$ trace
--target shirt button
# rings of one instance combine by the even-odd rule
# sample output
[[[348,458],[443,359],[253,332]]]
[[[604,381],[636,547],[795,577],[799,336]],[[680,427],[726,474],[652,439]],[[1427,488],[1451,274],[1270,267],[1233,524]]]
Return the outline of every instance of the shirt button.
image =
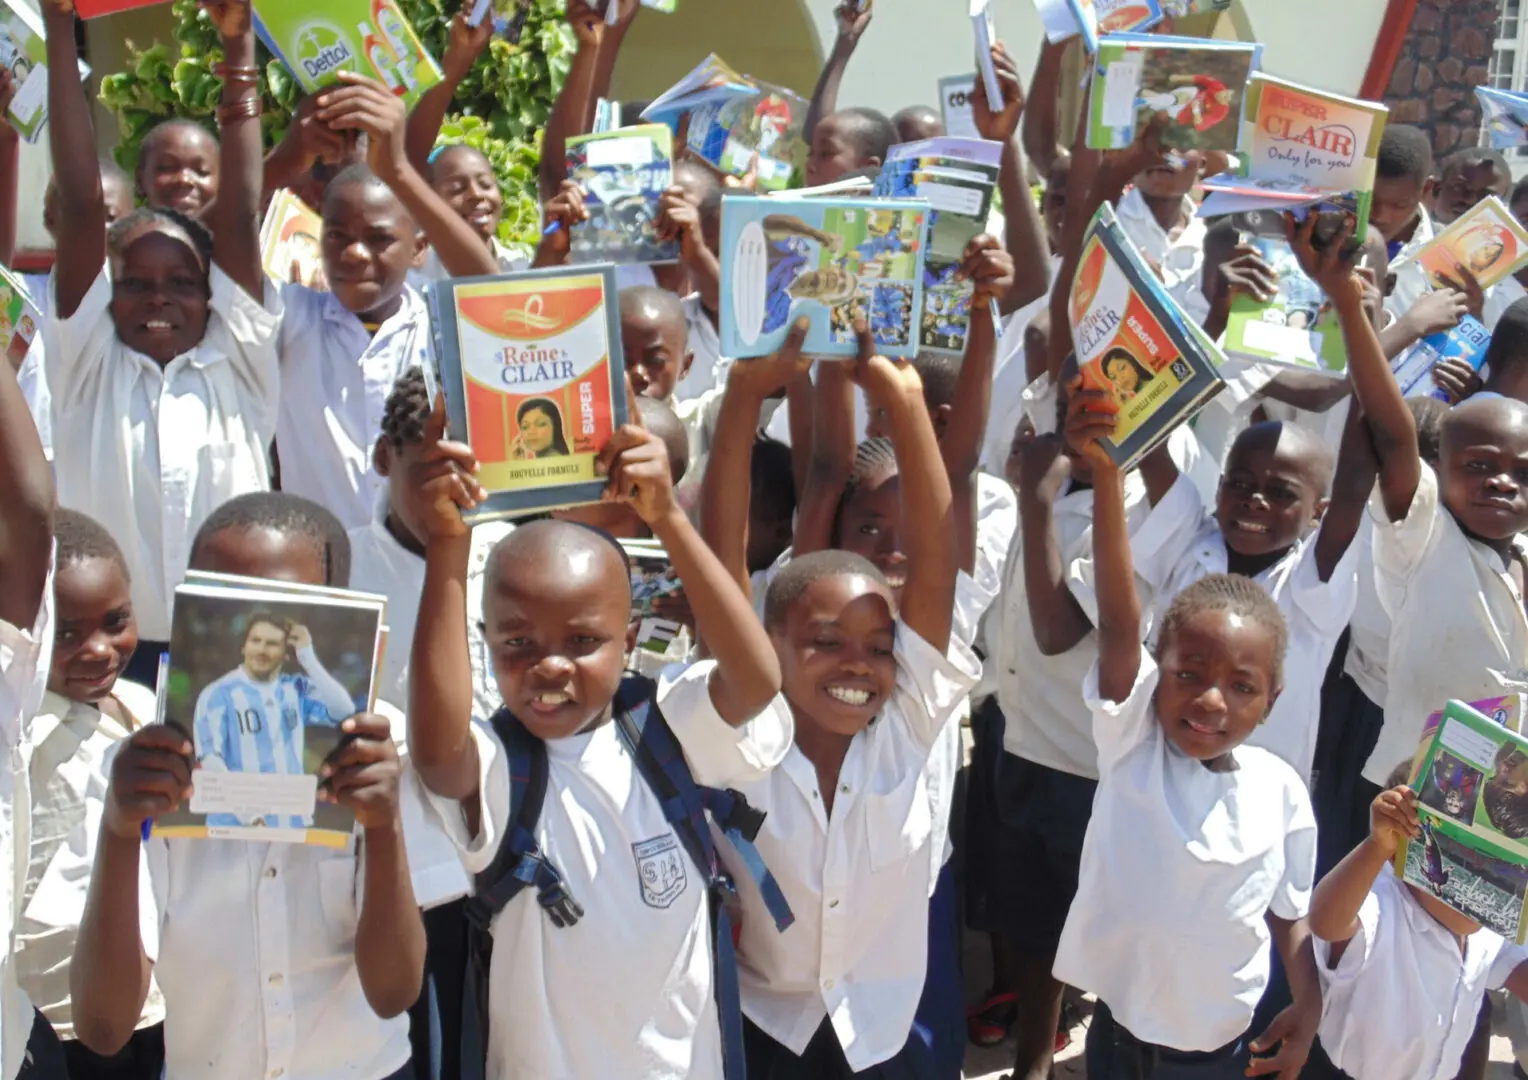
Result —
[[[264,875],[267,879],[273,879],[277,877],[278,872],[275,867],[271,867],[265,870]]]
[[[270,1071],[270,1077],[274,1080],[284,1075],[284,1068],[278,1067]]]
[[[269,977],[268,984],[273,987],[282,987],[284,980],[280,972]]]
[[[832,990],[834,986],[834,982],[830,979],[825,981],[823,985],[824,990],[828,991]]]
[[[839,906],[839,902],[837,899],[833,899],[829,901],[828,907],[831,909],[835,909]]]
[[[845,784],[840,786],[840,793],[846,794],[850,793],[849,785]]]

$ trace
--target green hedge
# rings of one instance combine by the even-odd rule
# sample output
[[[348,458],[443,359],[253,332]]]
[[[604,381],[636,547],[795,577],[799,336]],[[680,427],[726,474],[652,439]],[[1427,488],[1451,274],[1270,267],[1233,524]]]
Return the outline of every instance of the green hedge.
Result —
[[[534,0],[518,47],[496,38],[461,85],[441,135],[446,142],[466,142],[483,151],[496,168],[506,207],[500,238],[510,243],[535,246],[538,209],[536,174],[542,128],[569,68],[575,41],[563,17],[563,0]],[[129,43],[130,69],[102,77],[100,99],[118,118],[122,133],[114,157],[129,171],[135,165],[143,136],[156,123],[171,116],[195,119],[212,129],[222,81],[211,72],[222,59],[217,32],[194,0],[174,0],[175,41],[141,49]],[[264,137],[268,148],[282,137],[301,92],[293,76],[261,46]],[[444,54],[450,17],[457,9],[454,0],[398,0],[425,48],[437,58]]]

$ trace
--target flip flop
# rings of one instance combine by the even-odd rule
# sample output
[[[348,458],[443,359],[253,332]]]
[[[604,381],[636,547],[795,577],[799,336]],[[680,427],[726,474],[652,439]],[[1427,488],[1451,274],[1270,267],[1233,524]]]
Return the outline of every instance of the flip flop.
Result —
[[[968,1011],[968,1037],[973,1044],[983,1047],[989,1047],[997,1045],[1007,1038],[1016,1019],[1016,993],[991,993],[981,1002]]]

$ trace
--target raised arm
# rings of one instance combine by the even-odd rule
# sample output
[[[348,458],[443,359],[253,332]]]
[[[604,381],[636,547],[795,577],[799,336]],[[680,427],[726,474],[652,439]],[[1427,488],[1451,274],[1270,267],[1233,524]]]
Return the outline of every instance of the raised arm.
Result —
[[[566,174],[566,138],[583,133],[584,118],[589,108],[602,40],[607,28],[604,19],[593,11],[585,0],[567,0],[567,18],[573,29],[577,43],[571,66],[545,126],[538,173],[538,184],[542,203],[548,202],[557,194]]]
[[[16,90],[14,78],[9,68],[0,66],[0,265],[13,266],[17,232],[17,204],[19,188],[19,134],[9,121],[8,112]]]
[[[793,379],[799,370],[811,364],[799,354],[810,321],[802,317],[794,323],[781,350],[772,357],[736,361],[730,368],[702,485],[700,505],[701,536],[731,578],[748,598],[751,594],[751,580],[747,560],[749,506],[751,495],[751,459],[762,402]]]
[[[697,634],[718,664],[708,684],[712,702],[724,720],[737,727],[753,718],[780,692],[781,674],[775,650],[745,595],[727,569],[700,537],[674,499],[669,459],[662,440],[641,427],[629,424],[616,431],[598,458],[608,471],[607,497],[630,503],[664,547],[679,578],[694,617]]]
[[[1317,571],[1322,582],[1329,580],[1357,534],[1373,489],[1378,467],[1368,429],[1360,409],[1355,406],[1349,409],[1345,422],[1333,475],[1331,493],[1314,542]]]
[[[265,285],[259,242],[264,168],[260,115],[260,95],[250,0],[205,0],[204,7],[221,34],[224,57],[222,90],[218,114],[220,133],[220,179],[217,197],[210,211],[208,224],[213,233],[214,263],[250,296],[261,301]]]
[[[472,536],[460,513],[482,500],[483,492],[473,476],[477,465],[468,446],[443,440],[446,425],[444,397],[439,397],[426,427],[422,452],[403,476],[395,474],[389,482],[409,484],[417,490],[419,504],[431,508],[426,521],[425,574],[410,661],[408,732],[409,757],[429,791],[475,807],[479,785],[477,750],[470,729],[474,702],[472,670],[468,643],[467,570]]]
[[[1348,357],[1348,372],[1356,398],[1370,427],[1379,464],[1379,485],[1387,514],[1392,522],[1406,518],[1421,477],[1421,462],[1413,414],[1406,405],[1364,305],[1363,283],[1353,268],[1351,257],[1345,259],[1340,252],[1353,227],[1351,216],[1331,244],[1318,253],[1311,241],[1317,217],[1312,214],[1302,226],[1286,217],[1286,229],[1289,240],[1307,275],[1323,289],[1337,311]]]
[[[1024,163],[1017,132],[1025,104],[1022,87],[1015,63],[1004,45],[1000,42],[992,46],[992,63],[1005,98],[997,110],[988,106],[984,80],[977,79],[973,99],[973,119],[983,138],[1001,143],[1003,147],[999,176],[999,186],[1005,214],[1005,245],[1014,267],[1011,286],[997,297],[1001,312],[1009,314],[1046,294],[1050,287],[1048,247],[1038,209],[1024,174]]]
[[[469,224],[452,210],[409,163],[405,151],[406,115],[402,101],[376,81],[348,70],[338,73],[345,85],[321,94],[319,118],[338,130],[360,130],[368,133],[368,157],[371,168],[393,190],[428,239],[446,270],[454,277],[497,274],[499,270],[495,259]]]
[[[898,618],[941,653],[949,647],[956,583],[960,562],[950,538],[956,532],[952,494],[916,370],[907,362],[896,362],[875,353],[873,338],[861,321],[856,324],[860,350],[853,373],[874,406],[884,410],[889,419],[900,484],[903,513],[902,540],[909,567]]]
[[[107,216],[89,103],[82,81],[62,74],[78,71],[78,54],[75,42],[75,18],[72,0],[47,0],[43,5],[48,70],[61,76],[48,79],[49,142],[53,176],[58,188],[56,245],[59,256],[56,264],[54,316],[62,320],[71,317],[105,264]]]
[[[606,0],[615,9],[613,18],[607,13],[590,90],[586,96],[584,113],[578,119],[580,133],[592,130],[598,99],[609,97],[613,74],[625,36],[632,22],[641,9],[640,0]],[[638,118],[621,117],[623,126],[628,126]]]
[[[446,49],[441,62],[443,80],[422,94],[408,118],[406,132],[406,154],[410,165],[421,175],[428,175],[429,160],[446,114],[458,88],[492,38],[494,29],[491,11],[476,28],[468,25],[468,11],[459,11],[451,20]]]
[[[837,28],[835,43],[824,65],[810,101],[804,124],[803,137],[810,146],[818,122],[837,110],[837,96],[844,72],[861,36],[868,27],[872,18],[872,2],[865,0],[863,11],[856,11],[856,5],[850,0],[845,0],[834,11]]]
[[[666,189],[659,200],[657,225],[659,238],[665,241],[678,239],[680,246],[680,260],[689,271],[692,285],[700,297],[706,312],[718,312],[720,301],[720,262],[704,241],[700,208],[692,201],[684,188],[676,184]]]
[[[793,545],[794,554],[800,555],[830,547],[834,518],[854,461],[856,450],[854,423],[854,387],[845,364],[837,360],[818,363],[813,403],[813,426],[810,463],[800,499]]]
[[[1062,65],[1066,44],[1043,41],[1031,82],[1027,100],[1032,104],[1023,116],[1022,139],[1025,154],[1043,177],[1050,175],[1051,169],[1060,154],[1065,150],[1060,133],[1059,105]]]
[[[8,362],[0,362],[0,492],[5,493],[0,502],[0,568],[0,620],[20,629],[31,629],[36,623],[47,584],[52,555],[55,494],[52,471],[16,376],[16,368]]]
[[[1315,885],[1307,921],[1312,934],[1330,944],[1330,966],[1335,967],[1348,943],[1360,928],[1358,914],[1377,877],[1393,859],[1402,842],[1420,838],[1420,825],[1416,810],[1416,795],[1408,786],[1402,785],[1382,792],[1372,801],[1370,809],[1371,831],[1361,844],[1347,855]]]
[[[1036,436],[1022,451],[1019,491],[1019,506],[1024,583],[1032,632],[1042,656],[1060,655],[1074,648],[1093,628],[1090,620],[1070,590],[1054,524],[1054,503],[1070,474],[1069,460],[1063,452],[1062,436],[1055,434]]]
[[[1098,605],[1099,689],[1102,699],[1120,704],[1129,697],[1139,673],[1142,635],[1140,601],[1137,593],[1125,511],[1124,477],[1099,444],[1115,430],[1118,408],[1109,392],[1083,389],[1078,378],[1069,387],[1067,438],[1074,451],[1085,457],[1091,466],[1094,496],[1093,553]]]
[[[307,95],[300,101],[281,141],[264,157],[262,203],[267,204],[278,189],[294,189],[306,179],[314,165],[321,161],[333,163],[340,161],[346,150],[346,136],[323,123],[317,116],[317,95]]]

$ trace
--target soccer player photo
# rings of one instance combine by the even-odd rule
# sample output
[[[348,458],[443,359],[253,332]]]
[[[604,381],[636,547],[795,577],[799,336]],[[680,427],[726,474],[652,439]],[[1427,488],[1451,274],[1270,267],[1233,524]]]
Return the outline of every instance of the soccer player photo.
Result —
[[[194,746],[193,794],[189,807],[160,819],[155,828],[165,835],[235,837],[327,843],[326,833],[348,836],[354,823],[349,810],[317,801],[319,769],[342,740],[341,723],[370,705],[383,614],[381,600],[359,594],[290,592],[193,583],[176,590],[165,687],[165,719],[190,735]]]

